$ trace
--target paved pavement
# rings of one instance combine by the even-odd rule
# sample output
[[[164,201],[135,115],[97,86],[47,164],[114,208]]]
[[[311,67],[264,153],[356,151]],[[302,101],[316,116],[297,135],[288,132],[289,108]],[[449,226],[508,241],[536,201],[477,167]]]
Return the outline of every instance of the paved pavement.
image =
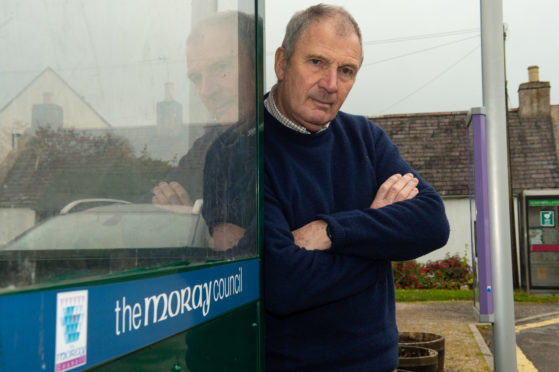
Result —
[[[532,364],[534,369],[525,369],[526,371],[555,372],[559,370],[559,304],[538,304],[516,303],[515,308],[516,332],[516,341],[517,345],[520,349],[520,357],[525,356]],[[516,360],[521,360],[518,356]]]
[[[471,302],[462,301],[458,302],[397,303],[397,318],[400,331],[420,331],[438,333],[446,337],[445,370],[449,372],[487,371],[493,369],[492,352],[485,344],[475,325],[478,323],[473,311]],[[514,311],[516,323],[517,363],[519,372],[559,372],[559,304],[548,304],[516,303]]]

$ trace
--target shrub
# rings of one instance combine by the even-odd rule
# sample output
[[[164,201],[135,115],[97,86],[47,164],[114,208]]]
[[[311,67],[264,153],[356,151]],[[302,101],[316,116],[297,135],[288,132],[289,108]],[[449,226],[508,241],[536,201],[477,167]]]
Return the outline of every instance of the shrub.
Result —
[[[471,284],[472,280],[472,272],[466,258],[462,258],[458,255],[447,255],[444,259],[433,261],[429,261],[425,264],[419,263],[414,260],[398,262],[393,263],[394,280],[396,288],[407,289],[458,289],[465,285]]]

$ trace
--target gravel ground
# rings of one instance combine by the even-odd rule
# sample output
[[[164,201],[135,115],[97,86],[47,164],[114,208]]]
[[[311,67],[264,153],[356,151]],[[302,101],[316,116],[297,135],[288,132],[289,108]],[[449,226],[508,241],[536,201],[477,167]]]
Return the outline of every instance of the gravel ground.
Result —
[[[398,327],[400,332],[423,332],[434,333],[445,337],[445,372],[478,372],[491,371],[470,328],[469,324],[478,322],[473,311],[472,302],[464,301],[438,302],[396,303],[396,311]]]

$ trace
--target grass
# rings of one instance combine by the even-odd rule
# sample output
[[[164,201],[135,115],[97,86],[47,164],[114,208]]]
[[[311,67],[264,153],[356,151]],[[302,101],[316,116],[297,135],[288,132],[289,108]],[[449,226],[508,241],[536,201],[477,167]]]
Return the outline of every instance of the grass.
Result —
[[[401,302],[433,301],[471,300],[473,299],[472,291],[466,290],[433,289],[395,289],[396,297],[396,302]]]
[[[396,302],[439,301],[458,301],[462,300],[469,301],[473,301],[473,294],[471,290],[458,290],[436,289],[395,289]],[[555,295],[537,295],[529,294],[523,291],[518,290],[514,292],[514,302],[521,302],[544,303],[559,303],[559,298]]]
[[[514,294],[514,302],[520,302],[543,303],[559,303],[559,298],[556,294],[550,295],[539,295],[529,294],[524,291],[517,290]]]

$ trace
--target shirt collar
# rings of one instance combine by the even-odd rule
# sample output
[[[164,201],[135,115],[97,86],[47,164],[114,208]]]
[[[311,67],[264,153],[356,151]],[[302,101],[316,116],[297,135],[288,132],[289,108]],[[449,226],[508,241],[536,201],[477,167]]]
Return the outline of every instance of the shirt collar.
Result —
[[[308,129],[301,125],[289,119],[282,114],[277,107],[275,103],[274,97],[276,90],[277,85],[274,85],[268,95],[264,101],[264,105],[271,115],[275,118],[282,124],[287,127],[300,133],[307,134],[312,134]],[[325,130],[329,127],[330,123],[329,121],[323,128],[318,131],[319,133]]]

